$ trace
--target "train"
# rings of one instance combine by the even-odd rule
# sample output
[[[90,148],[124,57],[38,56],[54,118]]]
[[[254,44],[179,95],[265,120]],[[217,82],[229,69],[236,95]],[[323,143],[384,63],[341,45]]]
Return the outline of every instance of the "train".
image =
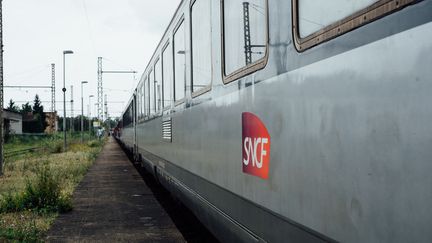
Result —
[[[197,217],[221,242],[430,242],[432,238],[432,60],[432,0],[369,0],[349,1],[271,0],[183,0],[179,5],[123,112],[114,136],[152,176],[195,213]]]

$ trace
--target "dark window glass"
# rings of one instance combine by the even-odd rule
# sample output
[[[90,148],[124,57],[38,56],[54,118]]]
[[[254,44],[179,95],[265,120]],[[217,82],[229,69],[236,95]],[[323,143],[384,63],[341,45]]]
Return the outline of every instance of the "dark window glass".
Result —
[[[141,85],[143,84],[139,84],[137,88],[137,92],[136,96],[137,100],[136,104],[137,106],[137,118],[140,119],[142,114],[141,113],[141,98],[140,100],[141,94]]]
[[[185,91],[186,69],[186,56],[187,52],[185,42],[185,33],[184,22],[182,22],[176,31],[174,35],[174,76],[175,88],[174,97],[175,101],[179,101],[185,97]]]
[[[163,75],[163,108],[170,107],[173,99],[172,89],[173,85],[173,70],[172,61],[173,63],[171,52],[172,54],[171,46],[172,45],[168,44],[163,51],[162,57]]]
[[[150,112],[150,106],[149,101],[150,103],[149,90],[150,90],[149,87],[149,81],[148,77],[146,77],[144,85],[146,87],[144,88],[145,92],[144,96],[145,102],[145,116],[148,117],[150,113],[149,110]]]
[[[126,127],[132,124],[133,122],[133,109],[132,104],[134,103],[131,103],[128,107],[123,115],[123,126]]]
[[[150,103],[150,115],[156,114],[155,113],[155,89],[154,74],[152,69],[149,74],[149,89],[150,97],[149,95]]]
[[[162,71],[161,64],[159,60],[157,60],[154,67],[155,77],[155,92],[156,108],[156,112],[158,112],[161,110],[162,104]]]
[[[141,108],[141,118],[144,118],[145,114],[145,107],[146,103],[144,98],[145,90],[145,82],[142,82],[141,89],[140,87],[141,93],[140,99],[141,101],[141,105],[142,103],[140,110]]]

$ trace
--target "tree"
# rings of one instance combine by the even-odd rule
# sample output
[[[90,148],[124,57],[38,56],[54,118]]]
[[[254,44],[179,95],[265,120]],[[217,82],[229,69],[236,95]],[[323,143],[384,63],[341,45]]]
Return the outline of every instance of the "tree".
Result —
[[[29,102],[28,102],[24,104],[22,104],[21,111],[20,109],[21,114],[26,115],[28,113],[32,113],[33,111],[31,105],[30,106]]]
[[[42,106],[39,96],[36,94],[34,101],[33,110],[33,114],[42,114],[43,112],[44,107]]]
[[[15,101],[14,103],[12,99],[10,99],[7,109],[14,112],[19,112],[19,107],[15,105]]]
[[[44,108],[41,103],[39,96],[36,94],[34,101],[33,109],[33,113],[34,117],[37,122],[36,123],[35,132],[42,133],[43,133],[47,124],[46,124],[44,111],[43,110]]]

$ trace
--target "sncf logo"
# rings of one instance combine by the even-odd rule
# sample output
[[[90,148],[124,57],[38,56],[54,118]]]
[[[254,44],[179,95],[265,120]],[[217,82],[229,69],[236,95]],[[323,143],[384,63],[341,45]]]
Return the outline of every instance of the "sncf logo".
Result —
[[[243,168],[243,172],[266,179],[268,178],[269,167],[270,157],[270,136],[265,126],[259,118],[255,115],[249,112],[242,112],[242,138]]]

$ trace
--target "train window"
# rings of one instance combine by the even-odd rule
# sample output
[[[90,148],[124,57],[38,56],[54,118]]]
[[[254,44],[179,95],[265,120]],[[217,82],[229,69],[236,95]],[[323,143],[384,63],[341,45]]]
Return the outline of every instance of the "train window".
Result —
[[[175,86],[174,93],[174,99],[176,102],[180,101],[185,98],[185,92],[186,70],[186,55],[187,53],[185,41],[185,34],[184,21],[182,20],[180,24],[177,28],[174,34],[174,79]]]
[[[140,100],[141,98],[141,105],[142,103],[141,108],[141,118],[144,118],[145,114],[145,107],[146,103],[144,98],[145,90],[145,83],[143,80],[141,87],[141,95]]]
[[[133,116],[132,103],[130,103],[126,111],[123,116],[123,123],[124,127],[126,127],[130,125],[133,121]]]
[[[156,105],[155,103],[156,108],[156,112],[159,112],[161,108],[162,86],[162,72],[161,65],[159,59],[158,59],[155,64],[154,68],[155,82],[155,97]]]
[[[141,113],[141,98],[140,100],[141,94],[141,85],[143,84],[139,84],[137,90],[136,98],[137,102],[136,101],[137,109],[137,116],[138,120],[140,119],[142,114]]]
[[[141,116],[142,120],[145,116],[145,105],[146,105],[144,97],[145,93],[145,79],[143,79],[142,84],[140,90],[141,88],[141,94],[140,98],[141,100],[141,104],[142,104],[140,108],[141,110],[141,114],[142,114]]]
[[[211,82],[212,68],[211,48],[209,48],[211,45],[211,0],[196,0],[191,7],[191,13],[192,19],[191,24],[192,40],[191,38],[192,46],[191,50],[192,52],[192,92],[195,92],[208,89]]]
[[[292,0],[293,15],[293,28],[296,50],[303,51],[311,47],[345,33],[355,28],[359,27],[397,10],[402,8],[416,0],[359,0],[355,1],[345,0],[337,0],[318,2],[314,0]]]
[[[232,81],[240,77],[264,67],[266,63],[267,57],[268,28],[267,25],[267,0],[251,0],[247,1],[241,0],[234,0],[230,1],[223,1],[223,26],[224,70],[224,83]]]
[[[349,16],[358,11],[378,1],[379,0],[358,0],[354,1],[344,0],[337,0],[327,1],[320,4],[315,1],[317,0],[298,0],[299,33],[301,38],[303,38],[319,30],[323,27],[334,23],[339,20]]]
[[[163,100],[162,104],[163,108],[166,108],[171,106],[172,99],[173,73],[171,50],[171,46],[169,42],[168,42],[163,51],[162,56],[163,82],[163,86],[162,84],[163,90]]]
[[[128,112],[128,116],[129,122],[128,122],[129,124],[133,123],[133,103],[131,102],[129,106]]]
[[[146,117],[148,117],[150,113],[149,111],[150,107],[149,103],[150,99],[149,94],[149,81],[148,77],[145,78],[144,87],[145,85],[144,90],[145,90],[144,97],[145,103],[144,101],[145,105],[145,112],[144,112]]]
[[[149,100],[150,108],[150,115],[153,115],[155,112],[155,87],[154,74],[152,69],[149,73],[148,78],[149,76],[149,96],[150,102]]]

